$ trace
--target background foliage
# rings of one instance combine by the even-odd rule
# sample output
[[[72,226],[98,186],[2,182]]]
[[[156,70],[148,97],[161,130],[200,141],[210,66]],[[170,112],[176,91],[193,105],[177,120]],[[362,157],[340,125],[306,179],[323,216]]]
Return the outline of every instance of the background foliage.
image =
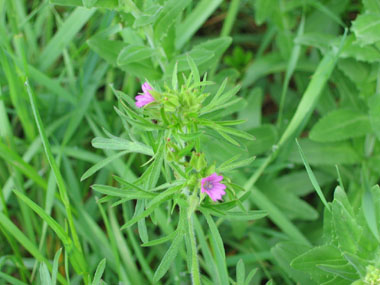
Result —
[[[96,0],[0,1],[0,280],[12,284],[101,284],[105,282],[109,284],[190,284],[194,259],[199,263],[202,284],[379,284],[380,272],[380,190],[378,186],[380,166],[380,2],[376,0],[234,0],[166,1]],[[138,225],[121,228],[145,205],[128,198],[118,185],[132,182],[138,185],[138,179],[148,168],[151,150],[127,144],[125,140],[139,135],[139,127],[133,126],[114,107],[120,107],[120,98],[131,101],[145,80],[160,86],[173,83],[173,74],[195,74],[195,65],[201,77],[216,83],[205,87],[205,92],[215,94],[224,81],[228,90],[241,86],[220,109],[207,115],[210,120],[247,120],[235,128],[255,136],[253,141],[237,136],[226,142],[215,129],[200,137],[207,160],[220,165],[238,155],[240,160],[257,158],[238,170],[224,170],[234,185],[241,207],[249,214],[236,218],[228,214],[232,204],[211,204],[221,215],[198,214],[194,224],[198,254],[195,259],[186,252],[190,241],[180,242],[181,231],[175,231],[175,225],[181,224],[181,213],[170,211],[168,204],[157,205],[151,217],[139,220]],[[267,218],[252,220],[251,210],[260,210],[268,214]],[[164,174],[158,167],[156,181],[165,183]],[[114,196],[125,199],[117,203]]]

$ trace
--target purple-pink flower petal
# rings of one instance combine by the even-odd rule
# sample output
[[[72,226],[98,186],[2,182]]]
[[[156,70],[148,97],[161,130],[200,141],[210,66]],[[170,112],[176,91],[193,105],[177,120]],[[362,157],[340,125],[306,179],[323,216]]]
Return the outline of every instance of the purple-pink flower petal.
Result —
[[[150,94],[149,90],[153,90],[153,89],[146,81],[142,86],[143,94],[141,94],[135,97],[136,101],[136,103],[135,103],[138,108],[140,108],[154,101],[154,99],[152,95]]]
[[[206,193],[213,201],[222,200],[222,196],[226,194],[225,193],[226,186],[219,182],[223,180],[223,176],[218,176],[217,173],[214,173],[209,176],[201,179],[201,191],[202,193]]]
[[[150,90],[154,89],[146,82],[142,85],[142,87],[143,93],[147,93],[150,94],[149,91]]]

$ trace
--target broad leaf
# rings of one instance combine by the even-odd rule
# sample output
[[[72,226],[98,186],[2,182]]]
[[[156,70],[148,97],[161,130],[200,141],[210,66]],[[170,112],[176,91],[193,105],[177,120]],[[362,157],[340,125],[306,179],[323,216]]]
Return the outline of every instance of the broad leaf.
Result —
[[[345,139],[363,136],[372,130],[369,121],[368,115],[362,113],[355,110],[347,109],[339,109],[332,112],[320,119],[316,125],[312,129],[310,133],[310,138],[315,141],[322,142],[331,142],[345,140]]]

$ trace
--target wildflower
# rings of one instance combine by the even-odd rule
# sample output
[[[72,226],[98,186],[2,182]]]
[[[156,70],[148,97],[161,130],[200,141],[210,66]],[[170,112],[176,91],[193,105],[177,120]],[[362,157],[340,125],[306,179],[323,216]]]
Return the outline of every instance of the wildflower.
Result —
[[[218,176],[217,173],[214,173],[209,176],[202,179],[201,182],[201,192],[204,193],[208,194],[209,196],[213,201],[222,200],[222,196],[225,195],[225,191],[226,187],[224,184],[220,183],[221,180],[223,180],[223,176]]]
[[[154,100],[153,96],[149,93],[149,90],[153,90],[153,89],[146,81],[142,86],[143,94],[141,94],[135,97],[136,101],[136,105],[139,109],[140,108],[154,101]]]

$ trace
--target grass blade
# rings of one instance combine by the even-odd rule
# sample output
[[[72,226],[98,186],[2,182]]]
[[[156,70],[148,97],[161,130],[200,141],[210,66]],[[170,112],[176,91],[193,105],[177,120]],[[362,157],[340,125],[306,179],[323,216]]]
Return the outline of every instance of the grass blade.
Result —
[[[330,206],[324,196],[323,192],[320,187],[318,182],[309,164],[306,159],[302,149],[297,139],[296,138],[296,143],[301,157],[311,182],[319,197],[327,209],[330,211]]]
[[[80,7],[77,7],[65,21],[51,40],[42,52],[40,56],[40,65],[42,70],[44,70],[51,66],[53,63],[59,56],[65,47],[72,41],[75,36],[92,15],[96,10],[94,9],[88,9]]]
[[[71,207],[68,196],[66,187],[61,173],[53,156],[48,138],[40,116],[39,112],[37,108],[36,99],[34,94],[27,80],[26,82],[26,86],[33,113],[37,126],[46,155],[51,168],[55,176],[56,180],[59,190],[61,199],[65,207],[66,212],[70,229],[74,244],[77,249],[81,254],[82,251],[81,246],[74,223]],[[83,263],[86,259],[82,256],[82,260],[81,265],[84,272],[86,272],[87,264]],[[84,273],[84,278],[87,278],[87,273]]]
[[[106,264],[106,260],[105,258],[101,260],[97,267],[94,278],[92,284],[93,285],[100,285],[101,283],[101,278],[105,269]]]

